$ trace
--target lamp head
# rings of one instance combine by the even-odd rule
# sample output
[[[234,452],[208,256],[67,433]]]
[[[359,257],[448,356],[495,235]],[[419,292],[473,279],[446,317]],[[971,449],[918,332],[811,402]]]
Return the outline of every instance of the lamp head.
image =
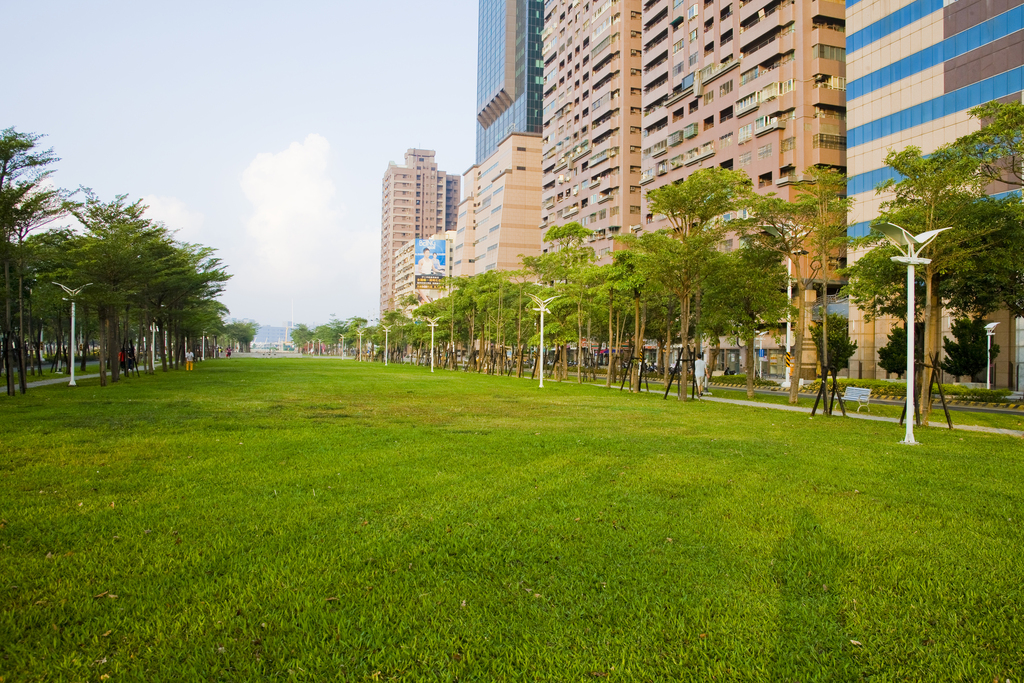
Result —
[[[996,322],[992,322],[984,326],[984,328],[987,332],[990,335],[994,334],[994,328],[1000,323]]]

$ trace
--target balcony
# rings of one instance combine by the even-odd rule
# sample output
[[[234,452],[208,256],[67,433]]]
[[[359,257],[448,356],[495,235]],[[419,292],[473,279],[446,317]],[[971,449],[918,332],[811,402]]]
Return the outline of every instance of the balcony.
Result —
[[[682,134],[684,139],[690,139],[696,136],[699,132],[699,127],[697,123],[691,123],[683,128]]]
[[[756,119],[754,125],[754,132],[755,136],[760,136],[779,129],[785,129],[785,120],[780,122],[777,116],[771,117],[767,116],[763,116]]]
[[[760,104],[760,93],[756,92],[738,101],[737,102],[734,108],[734,116],[739,117],[756,110]]]
[[[572,161],[575,161],[590,153],[591,149],[590,142],[585,140],[572,149],[570,156]]]
[[[579,213],[579,205],[574,205],[564,210],[561,217],[564,219],[575,215]]]
[[[655,169],[652,168],[642,171],[639,183],[643,185],[653,181],[655,178]]]
[[[722,63],[710,65],[700,70],[700,79],[702,87],[725,73],[740,66],[740,60],[735,59],[733,55],[728,55]]]
[[[610,147],[596,153],[590,158],[589,167],[592,168],[599,163],[606,161],[608,159],[618,155],[619,151],[619,147]]]
[[[714,155],[715,153],[714,142],[708,142],[700,148],[695,148],[687,152],[686,156],[685,165],[690,166],[698,163]]]
[[[681,131],[675,131],[669,135],[666,141],[669,146],[673,147],[677,146],[683,142],[683,136]]]
[[[644,158],[649,156],[654,157],[659,156],[666,153],[668,145],[667,146],[667,141],[661,141],[644,150]]]
[[[658,163],[655,170],[657,176],[665,175],[669,170],[669,166],[668,161],[663,161]]]
[[[669,160],[670,168],[674,169],[678,168],[684,165],[685,161],[685,154],[680,154],[673,157]]]

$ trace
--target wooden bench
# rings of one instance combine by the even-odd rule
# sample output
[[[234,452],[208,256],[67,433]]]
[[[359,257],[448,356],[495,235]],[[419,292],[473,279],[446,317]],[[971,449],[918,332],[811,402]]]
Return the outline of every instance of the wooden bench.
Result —
[[[847,386],[842,397],[844,401],[856,401],[858,404],[857,413],[863,407],[867,407],[870,413],[870,396],[871,390],[868,388],[864,388],[851,386]]]

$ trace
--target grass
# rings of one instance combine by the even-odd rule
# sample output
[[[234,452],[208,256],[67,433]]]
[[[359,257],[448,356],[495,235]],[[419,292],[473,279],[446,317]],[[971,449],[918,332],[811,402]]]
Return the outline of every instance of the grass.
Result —
[[[825,418],[712,403],[687,403],[550,381],[541,392],[529,381],[334,361],[237,359],[197,364],[198,370],[128,380],[102,390],[90,379],[75,390],[48,386],[0,403],[0,675],[6,681],[193,680],[700,681],[1018,680],[1024,670],[1024,566],[1022,525],[1024,458],[1020,438],[932,429],[920,432],[921,448],[900,447],[901,428],[894,424]]]

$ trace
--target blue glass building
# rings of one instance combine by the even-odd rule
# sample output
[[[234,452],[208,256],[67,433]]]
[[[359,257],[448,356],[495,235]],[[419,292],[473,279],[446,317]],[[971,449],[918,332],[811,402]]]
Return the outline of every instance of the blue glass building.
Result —
[[[480,164],[495,152],[500,141],[513,132],[541,134],[542,129],[543,89],[542,31],[544,5],[542,0],[480,0],[479,17],[477,125],[476,163]]]

